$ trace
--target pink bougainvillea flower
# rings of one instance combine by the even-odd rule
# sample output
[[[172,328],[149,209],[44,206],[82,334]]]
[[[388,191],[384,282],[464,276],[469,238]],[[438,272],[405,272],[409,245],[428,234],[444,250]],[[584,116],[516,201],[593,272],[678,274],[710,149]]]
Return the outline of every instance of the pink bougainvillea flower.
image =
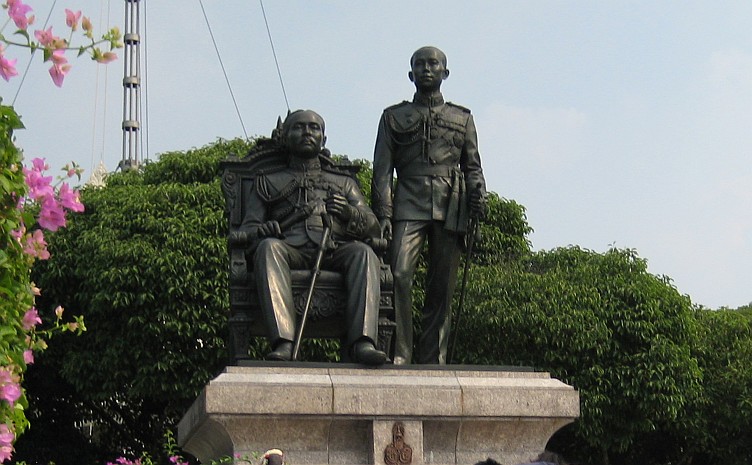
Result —
[[[0,463],[11,458],[13,450],[13,443],[15,439],[15,435],[14,433],[7,424],[0,424]]]
[[[19,75],[15,67],[17,59],[9,59],[3,56],[3,49],[4,48],[0,47],[0,76],[7,81],[12,77]]]
[[[5,400],[12,406],[21,395],[21,390],[18,381],[17,376],[14,376],[8,369],[0,369],[0,399]]]
[[[81,11],[74,12],[69,9],[65,9],[66,19],[66,25],[70,27],[74,32],[78,26],[78,21],[80,20],[82,13]]]
[[[34,35],[35,37],[43,47],[51,47],[59,38],[53,35],[52,30],[52,25],[46,30],[43,29],[34,31]]]
[[[27,14],[33,10],[29,5],[24,4],[21,0],[8,0],[7,3],[9,17],[13,20],[17,27],[22,30],[26,30],[29,24],[33,24],[34,16],[27,17]]]
[[[26,241],[24,248],[24,252],[31,256],[35,257],[41,260],[45,260],[49,259],[50,255],[49,251],[47,249],[47,244],[44,238],[44,234],[41,229],[37,229],[31,234],[27,234]]]
[[[34,362],[34,357],[32,349],[28,349],[23,352],[23,356],[24,362],[28,365],[33,364]]]
[[[63,207],[69,210],[76,212],[80,212],[84,211],[84,205],[80,202],[79,191],[71,189],[67,183],[62,183],[58,193],[59,199]]]
[[[45,158],[41,158],[37,157],[33,159],[32,160],[32,165],[33,169],[41,172],[49,169],[49,164],[47,163]]]
[[[64,308],[61,306],[57,306],[54,311],[55,314],[58,319],[61,318],[64,312]]]
[[[21,389],[18,383],[9,383],[0,387],[0,398],[8,402],[12,407],[16,401],[20,398],[21,394]]]
[[[60,49],[53,51],[50,57],[51,62],[52,61],[54,65],[60,66],[65,64],[69,62],[68,61],[64,54],[65,54],[65,50],[61,49]]]
[[[38,222],[41,227],[50,231],[57,231],[60,227],[64,227],[66,224],[65,214],[61,204],[52,196],[48,196],[43,199],[38,219]]]
[[[42,322],[37,310],[34,306],[25,313],[22,319],[22,323],[23,329],[27,331],[33,328]]]
[[[64,79],[70,69],[70,65],[67,64],[59,65],[56,64],[49,68],[49,73],[52,79],[54,84],[58,87],[62,87]]]
[[[25,177],[25,182],[29,188],[29,192],[28,194],[31,199],[38,200],[54,195],[54,191],[51,183],[53,178],[50,176],[46,177],[42,175],[40,171],[35,169],[29,169],[24,166],[23,170]]]

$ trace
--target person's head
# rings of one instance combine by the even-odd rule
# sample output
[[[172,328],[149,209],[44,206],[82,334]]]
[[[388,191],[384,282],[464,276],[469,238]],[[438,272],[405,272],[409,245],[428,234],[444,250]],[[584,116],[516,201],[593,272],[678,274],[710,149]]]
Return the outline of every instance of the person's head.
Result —
[[[261,461],[262,465],[284,465],[284,453],[279,449],[270,449],[264,453],[264,455]]]
[[[282,140],[285,147],[292,155],[310,158],[317,156],[321,151],[326,141],[325,132],[325,124],[323,118],[318,114],[311,110],[296,110],[288,115],[283,124],[282,129]]]
[[[408,74],[409,79],[415,84],[417,90],[425,92],[436,91],[440,89],[441,84],[449,75],[446,55],[438,48],[431,46],[426,46],[420,48],[413,53],[410,60],[411,70]]]

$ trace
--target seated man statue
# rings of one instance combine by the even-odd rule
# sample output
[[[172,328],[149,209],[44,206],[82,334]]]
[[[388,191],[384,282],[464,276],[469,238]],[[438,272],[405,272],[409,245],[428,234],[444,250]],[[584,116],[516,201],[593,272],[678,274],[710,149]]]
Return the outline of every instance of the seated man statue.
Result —
[[[266,358],[281,361],[291,360],[296,329],[296,312],[292,294],[291,269],[312,269],[326,223],[331,223],[331,243],[322,259],[321,268],[341,272],[345,277],[347,295],[346,310],[347,343],[353,361],[369,365],[382,365],[387,355],[376,348],[380,287],[380,262],[372,248],[362,241],[380,234],[378,222],[353,177],[322,168],[319,158],[326,140],[323,117],[310,110],[298,110],[288,115],[282,126],[281,142],[289,158],[286,166],[273,172],[266,172],[258,177],[248,197],[240,230],[257,239],[252,247],[254,272],[269,339],[274,350]]]

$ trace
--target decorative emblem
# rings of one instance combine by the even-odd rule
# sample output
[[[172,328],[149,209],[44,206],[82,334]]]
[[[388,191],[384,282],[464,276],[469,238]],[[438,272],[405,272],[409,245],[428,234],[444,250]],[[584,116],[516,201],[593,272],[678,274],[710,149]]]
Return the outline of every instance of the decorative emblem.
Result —
[[[404,442],[404,425],[400,422],[395,422],[392,431],[393,441],[385,448],[384,455],[384,460],[387,465],[402,465],[411,464],[412,460],[412,448]]]

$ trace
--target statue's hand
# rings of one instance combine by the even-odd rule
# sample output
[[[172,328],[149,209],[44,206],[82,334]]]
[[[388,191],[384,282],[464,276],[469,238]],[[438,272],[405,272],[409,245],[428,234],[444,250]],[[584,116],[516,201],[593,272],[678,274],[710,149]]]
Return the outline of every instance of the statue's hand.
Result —
[[[390,218],[385,218],[380,220],[379,219],[379,223],[381,231],[382,238],[388,241],[392,241],[392,223]]]
[[[340,194],[332,193],[326,200],[326,211],[330,214],[335,216],[343,221],[348,221],[352,215],[352,208],[345,197]]]
[[[476,218],[481,219],[486,216],[487,207],[486,198],[482,194],[480,190],[474,190],[470,195],[470,214],[471,218]]]
[[[263,238],[270,237],[283,238],[282,230],[277,220],[269,220],[261,225],[258,229],[258,237]]]

